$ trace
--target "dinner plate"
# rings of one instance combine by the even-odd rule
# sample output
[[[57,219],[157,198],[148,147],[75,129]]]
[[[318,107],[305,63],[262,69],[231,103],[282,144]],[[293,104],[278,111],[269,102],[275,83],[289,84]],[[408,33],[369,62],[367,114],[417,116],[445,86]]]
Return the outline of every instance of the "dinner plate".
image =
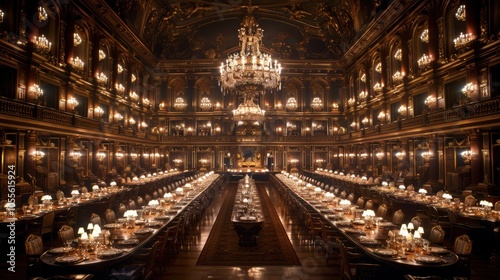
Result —
[[[365,223],[365,221],[363,220],[357,219],[355,220],[351,223],[358,225],[364,225]]]
[[[425,255],[422,255],[422,256],[415,257],[415,261],[422,263],[431,264],[437,264],[442,263],[445,261],[441,258],[436,256]]]
[[[103,227],[107,229],[113,229],[120,228],[121,226],[121,224],[117,223],[108,223],[110,224],[105,224]]]
[[[169,220],[170,218],[170,216],[157,216],[153,219],[158,220]]]
[[[126,239],[117,241],[117,244],[123,246],[128,246],[137,245],[139,242],[139,240],[135,238],[129,238],[131,239]]]
[[[381,244],[378,240],[366,238],[362,238],[361,240],[360,238],[360,243],[366,246],[377,246],[381,245]]]
[[[448,249],[441,247],[430,247],[430,252],[432,253],[441,254],[445,254],[449,252]]]
[[[134,234],[138,235],[142,235],[149,234],[153,232],[153,230],[149,228],[142,228],[144,229],[139,229],[134,232]]]
[[[69,256],[65,256],[57,257],[55,260],[56,263],[66,264],[70,264],[79,262],[83,260],[83,258],[79,256],[75,255],[67,255]]]
[[[70,248],[64,247],[55,247],[57,248],[53,248],[48,251],[49,254],[63,254],[67,252],[71,252],[75,250],[75,248],[73,247],[68,247]]]
[[[163,224],[157,221],[150,221],[152,222],[148,222],[146,225],[146,226],[151,227],[158,227],[162,225]]]
[[[354,228],[348,228],[344,229],[345,234],[346,233],[353,234],[364,234],[364,232],[358,229]]]
[[[391,256],[389,257],[395,256],[397,255],[397,251],[393,249],[389,248],[379,248],[381,249],[376,249],[374,252],[377,254],[384,256]]]
[[[144,220],[136,220],[135,223],[135,225],[144,225],[146,221]]]
[[[98,257],[101,258],[110,258],[118,256],[122,253],[122,250],[113,248],[108,249],[100,250],[97,254]]]

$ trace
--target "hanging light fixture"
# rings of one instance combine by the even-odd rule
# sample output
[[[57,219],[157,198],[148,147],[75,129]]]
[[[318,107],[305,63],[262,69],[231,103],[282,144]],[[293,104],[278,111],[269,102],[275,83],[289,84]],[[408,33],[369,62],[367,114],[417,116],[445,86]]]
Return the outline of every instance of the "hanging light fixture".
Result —
[[[285,105],[288,110],[293,111],[297,110],[298,106],[297,102],[295,97],[290,97],[287,101]]]
[[[250,96],[245,96],[244,98],[244,102],[238,106],[237,110],[233,110],[233,117],[234,121],[240,122],[240,121],[244,122],[247,121],[256,122],[260,122],[264,121],[265,117],[265,111],[261,109],[258,105],[254,103],[253,98],[249,97]]]
[[[200,102],[200,108],[203,110],[209,110],[212,106],[211,102],[209,98],[205,96],[205,97],[202,98]]]

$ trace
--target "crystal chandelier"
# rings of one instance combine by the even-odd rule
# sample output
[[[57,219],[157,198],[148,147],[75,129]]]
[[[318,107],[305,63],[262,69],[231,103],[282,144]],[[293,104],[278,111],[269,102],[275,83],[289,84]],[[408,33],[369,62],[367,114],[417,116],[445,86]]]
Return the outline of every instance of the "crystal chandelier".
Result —
[[[421,34],[420,36],[420,40],[425,43],[428,43],[428,29],[424,29]]]
[[[220,83],[221,87],[224,92],[239,92],[245,94],[249,91],[256,93],[262,93],[280,88],[281,74],[281,64],[275,60],[273,61],[270,54],[261,53],[259,47],[262,43],[263,31],[256,22],[253,16],[249,13],[242,22],[242,26],[239,30],[239,35],[241,50],[239,53],[235,53],[229,56],[225,63],[222,63],[220,67],[221,78]]]
[[[428,68],[430,65],[432,61],[432,55],[427,55],[424,53],[420,59],[418,59],[417,63],[419,67],[419,68],[424,69]]]
[[[321,99],[322,98],[316,97],[312,100],[311,107],[314,111],[318,111],[322,109],[323,107],[323,103]]]
[[[200,108],[203,110],[209,110],[212,106],[211,102],[209,98],[205,96],[205,97],[202,98],[200,102]]]
[[[233,110],[233,119],[238,122],[241,121],[246,122],[244,121],[260,122],[264,121],[265,117],[265,111],[261,109],[258,105],[254,103],[252,96],[244,96],[244,102],[238,106],[237,110]]]
[[[187,106],[187,104],[182,97],[177,97],[175,101],[173,106],[174,106],[175,109],[179,111],[184,110]]]

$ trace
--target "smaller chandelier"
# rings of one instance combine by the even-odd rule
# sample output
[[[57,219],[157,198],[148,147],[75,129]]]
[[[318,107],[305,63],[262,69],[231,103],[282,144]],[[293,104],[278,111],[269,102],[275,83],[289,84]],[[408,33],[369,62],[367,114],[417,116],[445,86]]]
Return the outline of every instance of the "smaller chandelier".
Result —
[[[362,124],[366,126],[367,125],[369,124],[369,119],[366,117],[364,117],[361,122]]]
[[[100,117],[104,114],[104,110],[99,106],[95,108],[94,113],[96,117]]]
[[[398,113],[403,114],[405,113],[407,109],[405,105],[401,105],[398,109]]]
[[[140,99],[139,98],[138,94],[134,91],[133,91],[129,93],[129,97],[130,97],[132,101],[136,102]]]
[[[472,160],[472,155],[473,155],[471,151],[470,150],[466,150],[461,153],[461,155],[463,159],[465,164],[470,164],[471,158]]]
[[[460,50],[469,47],[473,40],[474,40],[474,36],[472,33],[464,34],[461,32],[459,36],[455,39],[454,40],[454,45],[457,50]]]
[[[399,49],[397,49],[394,55],[394,58],[399,61],[403,60],[402,59],[402,51],[399,47]]]
[[[42,22],[48,19],[48,15],[44,7],[39,6],[38,9],[38,21],[41,22]]]
[[[318,111],[322,109],[324,105],[321,99],[322,98],[316,97],[312,100],[311,107],[314,111]]]
[[[383,72],[382,71],[382,66],[380,62],[375,66],[375,71],[379,73]]]
[[[104,85],[107,83],[108,79],[108,77],[102,72],[97,75],[97,80],[99,84]]]
[[[433,96],[429,96],[425,99],[424,104],[426,105],[430,105],[436,102],[436,98]]]
[[[401,152],[396,152],[395,155],[397,158],[397,159],[402,160],[406,157],[406,155],[404,151],[399,151]]]
[[[385,119],[386,115],[383,111],[382,111],[378,114],[377,119],[382,122]]]
[[[384,156],[384,153],[381,151],[377,151],[375,155],[378,160],[382,160]]]
[[[74,110],[77,105],[78,107],[79,103],[76,99],[77,98],[71,97],[67,102],[68,105],[71,110]]]
[[[84,68],[84,62],[78,57],[74,58],[71,58],[70,62],[73,67],[79,70],[83,70]]]
[[[117,67],[117,71],[118,73],[122,73],[124,69],[122,65],[120,64],[118,64]]]
[[[136,122],[136,120],[131,116],[128,121],[129,121],[130,126],[131,125],[134,125]]]
[[[200,102],[200,108],[203,110],[209,110],[212,106],[211,102],[209,98],[205,96],[205,97],[202,98]]]
[[[294,111],[298,109],[298,104],[295,98],[296,97],[290,97],[287,101],[285,106],[286,106],[287,109],[291,111]]]
[[[131,74],[131,81],[132,83],[136,81],[136,76],[133,74]]]
[[[261,109],[258,105],[254,103],[252,98],[250,97],[245,96],[244,101],[242,104],[240,104],[236,110],[233,110],[233,117],[234,121],[241,122],[249,121],[254,122],[263,122],[265,119],[265,111]]]
[[[36,150],[31,156],[32,159],[38,163],[40,163],[39,161],[43,160],[42,159],[45,155],[46,154],[42,151]]]
[[[427,55],[424,53],[420,59],[418,59],[417,63],[419,68],[424,69],[428,68],[430,65],[432,61],[432,55]]]
[[[96,155],[96,159],[100,162],[102,162],[106,156],[107,155],[103,152],[97,152]]]
[[[0,11],[0,23],[3,23],[4,17],[4,13],[1,9]]]
[[[460,5],[455,14],[457,20],[462,21],[466,21],[466,6],[464,5]]]
[[[462,89],[462,94],[468,98],[470,98],[474,93],[477,89],[477,86],[472,83],[467,83]]]
[[[421,34],[420,36],[420,40],[425,43],[428,43],[429,38],[428,37],[428,29],[424,29]]]
[[[174,106],[175,109],[179,111],[184,110],[187,106],[187,104],[182,97],[177,97],[175,101],[173,106]]]
[[[398,84],[402,82],[404,77],[404,74],[398,71],[397,71],[393,74],[392,78],[394,83],[398,83]]]
[[[373,90],[378,93],[382,92],[383,90],[383,84],[377,83],[373,86]]]
[[[424,151],[426,152],[422,152],[421,155],[425,160],[429,160],[429,158],[433,155],[432,152],[428,151]]]
[[[31,86],[30,87],[29,91],[33,94],[35,95],[36,99],[41,98],[39,97],[43,96],[43,91],[38,84],[34,84]]]
[[[73,40],[74,46],[77,46],[81,44],[82,42],[82,40],[79,34],[78,33],[74,33],[74,42]]]
[[[33,41],[33,42],[35,45],[35,49],[39,51],[40,52],[49,52],[51,48],[51,44],[53,44],[44,36],[46,35],[42,35],[41,37],[34,36]]]
[[[118,112],[117,111],[114,115],[114,119],[118,121],[124,120],[123,119],[123,115]]]
[[[142,102],[144,106],[149,106],[150,104],[150,100],[147,98],[143,98]]]
[[[350,107],[351,105],[351,107],[355,105],[355,99],[351,97],[348,101],[349,102],[347,102]]]
[[[99,51],[99,61],[100,61],[106,58],[106,54],[101,48]]]

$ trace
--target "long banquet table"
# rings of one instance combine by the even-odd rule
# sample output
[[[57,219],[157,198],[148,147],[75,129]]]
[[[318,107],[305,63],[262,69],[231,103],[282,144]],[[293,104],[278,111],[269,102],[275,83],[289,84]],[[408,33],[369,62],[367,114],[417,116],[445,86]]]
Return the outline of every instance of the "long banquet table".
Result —
[[[86,246],[82,247],[82,239],[75,240],[76,244],[68,250],[63,247],[52,248],[43,253],[40,259],[43,264],[52,268],[56,268],[58,273],[94,273],[103,276],[103,273],[109,272],[112,267],[128,260],[143,247],[160,234],[163,230],[172,225],[171,222],[175,220],[191,203],[217,185],[218,180],[223,178],[217,174],[212,174],[201,181],[197,180],[197,186],[193,186],[190,192],[182,196],[178,195],[174,197],[175,200],[161,204],[154,209],[144,213],[141,218],[130,223],[125,220],[119,220],[115,223],[103,225],[103,229],[107,229],[109,232],[107,239],[110,243],[98,245],[95,249],[90,249],[93,243],[85,242]],[[103,244],[102,234],[99,238]]]
[[[307,205],[323,217],[322,221],[338,230],[342,237],[348,240],[373,261],[382,265],[392,270],[396,278],[408,273],[416,275],[436,275],[449,276],[459,258],[454,252],[436,244],[431,244],[424,250],[419,246],[415,246],[410,250],[397,249],[393,246],[399,231],[391,222],[378,218],[374,218],[371,226],[366,226],[367,221],[360,217],[363,210],[354,206],[342,207],[336,198],[332,200],[324,199],[314,187],[308,187],[304,184],[300,185],[298,181],[284,174],[276,174],[270,180],[271,184],[277,185],[293,195],[302,203]]]

